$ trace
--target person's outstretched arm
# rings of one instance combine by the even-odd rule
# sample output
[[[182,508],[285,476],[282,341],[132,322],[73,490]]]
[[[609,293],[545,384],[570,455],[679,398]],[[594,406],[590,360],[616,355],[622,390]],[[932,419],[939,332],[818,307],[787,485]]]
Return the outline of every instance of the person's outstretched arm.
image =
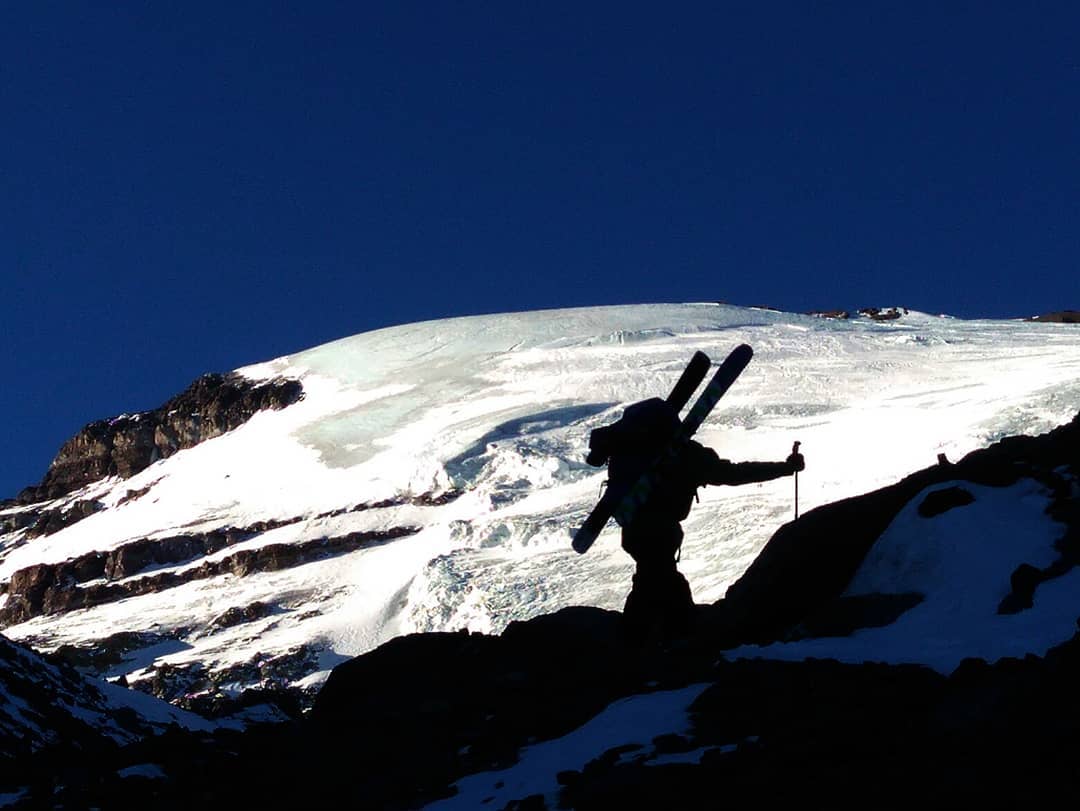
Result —
[[[801,453],[792,453],[784,462],[744,462],[736,463],[719,458],[715,451],[705,448],[708,455],[707,463],[703,465],[704,483],[711,485],[737,485],[768,481],[793,474],[805,468],[805,462]]]

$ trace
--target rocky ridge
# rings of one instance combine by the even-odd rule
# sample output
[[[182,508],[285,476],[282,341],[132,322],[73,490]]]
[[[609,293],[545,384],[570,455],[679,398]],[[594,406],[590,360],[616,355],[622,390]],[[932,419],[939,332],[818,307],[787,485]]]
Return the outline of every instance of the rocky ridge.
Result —
[[[886,308],[872,307],[866,307],[857,309],[857,315],[876,321],[890,321],[899,319],[911,312],[905,307],[890,307]],[[833,310],[817,310],[806,313],[815,317],[842,320],[849,320],[853,316],[850,310],[837,309]]]
[[[1043,314],[1029,318],[1030,321],[1048,323],[1067,323],[1071,324],[1080,323],[1080,311],[1074,310],[1063,310]]]
[[[228,530],[162,539],[146,539],[127,544],[109,553],[94,553],[57,564],[36,564],[14,572],[8,586],[8,600],[0,610],[0,626],[16,624],[43,614],[57,614],[103,604],[142,594],[155,593],[193,581],[228,574],[242,577],[256,572],[277,571],[314,560],[414,534],[420,530],[414,527],[402,527],[384,531],[358,532],[295,543],[270,544],[254,549],[248,549],[189,568],[129,579],[128,574],[157,564],[182,563],[212,554],[227,546],[252,537],[258,533]],[[114,581],[124,578],[124,582],[87,582],[101,580]]]
[[[25,488],[15,499],[17,503],[30,504],[59,498],[109,476],[129,478],[158,460],[234,429],[262,410],[283,408],[298,401],[304,393],[299,380],[280,378],[264,381],[251,380],[236,373],[210,373],[199,378],[186,389],[156,409],[89,423],[61,447],[40,484]],[[42,533],[52,522],[54,532],[66,524],[47,517],[41,528]],[[81,508],[74,514],[91,513],[93,509]],[[74,508],[69,506],[64,513],[70,516]],[[33,522],[43,520],[39,514]]]

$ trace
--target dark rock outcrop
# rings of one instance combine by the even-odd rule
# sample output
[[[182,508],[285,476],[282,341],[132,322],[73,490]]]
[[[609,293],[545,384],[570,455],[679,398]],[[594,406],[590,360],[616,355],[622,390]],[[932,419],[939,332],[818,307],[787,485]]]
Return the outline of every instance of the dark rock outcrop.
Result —
[[[274,612],[274,606],[261,601],[256,601],[247,605],[231,607],[211,621],[211,626],[220,629],[232,627],[263,618]]]
[[[0,535],[25,530],[22,539],[24,541],[54,533],[74,524],[104,509],[100,502],[93,500],[76,500],[69,503],[61,503],[54,505],[39,505],[0,516]]]
[[[952,509],[974,503],[975,499],[971,491],[959,486],[953,486],[932,491],[928,493],[918,507],[918,514],[925,518],[930,518],[944,513]]]
[[[876,321],[885,321],[896,320],[909,313],[908,308],[893,307],[885,308],[870,307],[857,309],[858,314]],[[852,313],[848,310],[837,309],[833,310],[816,310],[805,313],[813,317],[846,320],[851,319]]]
[[[142,632],[120,631],[102,639],[87,639],[77,645],[65,644],[45,655],[45,659],[51,662],[72,667],[85,675],[104,677],[111,668],[122,663],[133,653],[146,648],[174,643],[177,650],[185,647],[176,642],[176,636],[169,636],[152,632]],[[28,644],[34,645],[34,639],[27,639]]]
[[[1027,321],[1050,323],[1070,323],[1068,324],[1080,323],[1080,311],[1074,310],[1062,310],[1028,318]]]
[[[150,665],[149,676],[133,683],[133,688],[208,718],[218,718],[236,713],[246,707],[258,704],[273,704],[289,717],[297,717],[312,704],[313,696],[289,686],[318,669],[320,647],[316,645],[303,645],[275,656],[256,655],[252,660],[213,670],[200,663],[181,666],[169,664]],[[236,685],[249,685],[239,692]],[[224,690],[225,684],[230,686],[228,693]]]
[[[998,614],[1013,614],[1032,607],[1034,594],[1036,589],[1040,583],[1047,579],[1046,573],[1031,564],[1023,563],[1018,566],[1010,576],[1010,593],[1003,599],[998,608]]]
[[[827,602],[815,612],[804,617],[793,627],[785,632],[784,641],[790,641],[805,638],[815,638],[837,636],[848,636],[858,629],[888,626],[904,613],[924,600],[924,595],[911,592],[896,594],[876,594],[841,596]]]
[[[153,410],[90,423],[63,445],[40,484],[26,488],[17,497],[18,502],[27,504],[60,497],[108,476],[131,477],[158,460],[239,427],[260,410],[284,408],[302,398],[302,387],[299,381],[282,378],[259,382],[232,373],[203,375],[180,394]]]
[[[868,308],[861,308],[858,310],[859,314],[877,321],[883,321],[896,320],[909,313],[908,308],[899,308],[895,307],[883,308],[872,307]]]
[[[12,533],[33,526],[38,519],[39,515],[36,511],[24,511],[15,512],[0,516],[0,534],[5,534]]]

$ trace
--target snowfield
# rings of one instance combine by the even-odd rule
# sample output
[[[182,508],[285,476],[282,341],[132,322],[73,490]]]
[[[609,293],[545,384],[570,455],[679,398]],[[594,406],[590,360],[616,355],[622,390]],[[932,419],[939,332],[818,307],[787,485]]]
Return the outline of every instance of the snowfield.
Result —
[[[131,479],[102,481],[64,499],[99,499],[108,508],[50,536],[25,542],[20,530],[0,537],[0,583],[28,565],[113,549],[134,540],[275,521],[288,522],[214,554],[221,558],[244,548],[411,527],[413,535],[287,569],[246,575],[225,574],[63,615],[37,617],[3,632],[43,650],[100,640],[120,631],[149,632],[171,641],[127,658],[108,675],[138,681],[152,664],[202,664],[213,670],[310,646],[317,657],[293,686],[316,687],[336,663],[408,632],[461,629],[497,632],[511,622],[578,604],[620,609],[629,585],[632,563],[620,549],[614,523],[584,557],[570,550],[570,536],[598,497],[605,473],[584,464],[589,430],[615,420],[629,402],[666,394],[696,349],[718,362],[740,342],[753,346],[755,358],[699,432],[698,439],[732,460],[782,460],[799,440],[808,465],[799,480],[800,511],[888,484],[946,454],[951,460],[1009,434],[1044,432],[1080,412],[1080,333],[1075,326],[1014,321],[966,321],[912,312],[895,321],[838,320],[713,304],[624,306],[463,318],[402,326],[362,334],[238,371],[255,380],[281,375],[300,378],[306,395],[294,406],[258,414],[239,429],[157,463]],[[699,602],[717,601],[794,509],[793,481],[789,478],[758,485],[704,490],[687,523],[681,566]],[[969,652],[943,629],[941,645],[896,645],[893,658],[947,667],[962,655],[985,655],[979,644]],[[948,576],[948,559],[920,563],[889,560],[896,577]],[[222,629],[213,619],[257,602],[271,606],[266,615]],[[910,622],[936,622],[929,602],[911,611]],[[1023,514],[1033,493],[1002,493]],[[387,501],[394,503],[330,516],[330,512]],[[955,532],[983,532],[986,526],[956,527]],[[946,606],[958,621],[965,606]],[[198,566],[202,559],[156,571]],[[1076,592],[1070,576],[1060,586]],[[847,642],[857,656],[857,636]]]

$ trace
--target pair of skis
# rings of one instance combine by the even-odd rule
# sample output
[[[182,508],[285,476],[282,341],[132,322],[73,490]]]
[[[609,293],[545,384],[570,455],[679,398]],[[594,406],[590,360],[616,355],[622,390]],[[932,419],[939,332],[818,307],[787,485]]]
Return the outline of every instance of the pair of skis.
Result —
[[[609,519],[615,517],[620,526],[628,526],[655,488],[665,467],[675,460],[685,442],[692,437],[717,403],[747,366],[754,353],[749,345],[741,344],[732,351],[719,367],[680,425],[672,438],[646,471],[632,485],[622,488],[609,488],[574,536],[572,546],[579,553],[584,553],[590,548]],[[678,412],[682,410],[709,370],[710,360],[703,352],[697,351],[667,398],[667,402]]]

